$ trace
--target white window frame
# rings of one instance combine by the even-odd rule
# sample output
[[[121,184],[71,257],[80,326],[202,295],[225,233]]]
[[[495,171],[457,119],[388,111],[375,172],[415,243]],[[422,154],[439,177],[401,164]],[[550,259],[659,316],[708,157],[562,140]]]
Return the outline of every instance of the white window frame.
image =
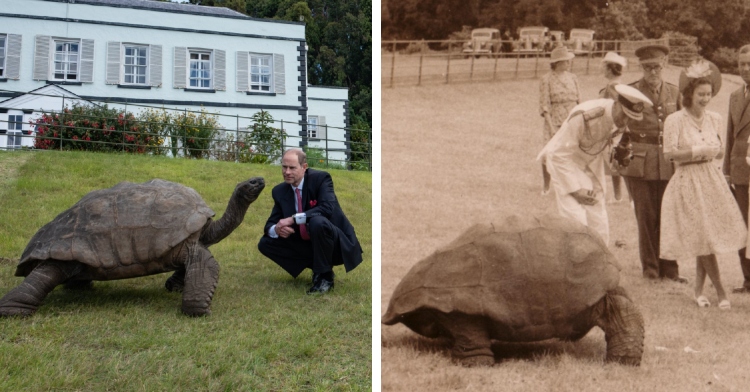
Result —
[[[214,62],[215,56],[213,50],[188,49],[187,79],[187,89],[203,89],[208,90],[213,89],[215,72]],[[194,78],[192,75],[193,71],[193,62],[195,61],[200,65],[208,64],[208,78],[203,78],[199,76]],[[198,82],[205,80],[208,80],[208,86],[195,86],[191,84],[194,80]],[[208,61],[201,58],[204,54],[209,56]],[[196,59],[192,58],[195,53],[200,58]],[[203,69],[198,69],[198,71],[206,71]]]
[[[253,92],[270,93],[274,92],[273,87],[274,80],[273,55],[271,54],[263,54],[249,53],[249,66],[248,77],[249,91]],[[264,65],[259,63],[263,60],[268,60],[268,64]],[[262,79],[263,76],[267,76],[268,79],[266,83]],[[257,81],[253,81],[254,77],[257,77]]]
[[[19,149],[22,147],[23,127],[23,115],[8,115],[7,147],[9,149]],[[21,118],[17,120],[15,117]]]
[[[150,45],[143,44],[123,43],[121,45],[121,83],[127,85],[150,86],[150,59],[151,55],[150,50]],[[144,57],[145,61],[145,65],[133,64],[127,64],[128,55],[127,53],[128,49],[133,49],[142,50],[146,53]],[[136,78],[138,77],[137,73],[128,74],[127,67],[134,67],[134,69],[140,68],[144,70],[143,78],[143,82],[138,82]],[[132,76],[135,81],[127,81],[128,76]]]
[[[0,78],[7,78],[6,65],[7,54],[8,38],[6,34],[0,34],[0,40],[3,40],[0,44]]]
[[[51,80],[60,81],[80,81],[81,71],[82,43],[80,39],[59,39],[55,38],[53,41],[52,55]],[[77,51],[75,52],[76,58],[75,62],[68,61],[67,57],[63,63],[68,65],[68,67],[63,70],[63,78],[57,78],[58,71],[57,73],[58,53],[57,48],[58,44],[68,45],[73,44],[77,44]],[[70,72],[69,67],[70,64],[75,64],[76,68],[75,79],[71,79],[67,77]],[[63,56],[69,57],[71,52],[63,52]]]
[[[314,139],[318,139],[319,138],[319,134],[318,129],[319,120],[318,116],[308,116],[307,127],[307,132],[308,138]]]

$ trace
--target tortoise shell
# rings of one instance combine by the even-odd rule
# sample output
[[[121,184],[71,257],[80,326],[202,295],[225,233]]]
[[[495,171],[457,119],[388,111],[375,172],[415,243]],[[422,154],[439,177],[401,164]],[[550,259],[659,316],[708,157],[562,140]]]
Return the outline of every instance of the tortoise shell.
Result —
[[[111,188],[93,191],[87,194],[71,208],[58,215],[55,219],[44,226],[33,236],[23,253],[16,271],[16,276],[27,276],[38,263],[45,260],[78,261],[93,268],[107,270],[156,260],[189,238],[199,238],[195,234],[200,232],[209,219],[216,215],[195,190],[177,183],[157,179],[142,183],[122,182]]]
[[[389,325],[401,322],[424,336],[437,337],[435,325],[419,325],[429,318],[415,317],[423,311],[437,311],[447,314],[455,312],[487,318],[492,322],[507,327],[505,335],[510,339],[524,340],[525,336],[555,335],[555,330],[567,328],[576,315],[598,302],[608,291],[618,287],[620,266],[597,232],[575,221],[555,214],[538,217],[513,216],[495,224],[480,224],[473,226],[451,243],[414,265],[396,288],[382,321]]]

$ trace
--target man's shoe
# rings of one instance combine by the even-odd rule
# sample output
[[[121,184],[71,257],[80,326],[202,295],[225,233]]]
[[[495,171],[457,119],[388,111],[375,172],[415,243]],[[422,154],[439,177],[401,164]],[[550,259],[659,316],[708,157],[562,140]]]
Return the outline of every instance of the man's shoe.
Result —
[[[313,285],[310,289],[306,290],[308,295],[313,294],[322,294],[326,293],[330,291],[334,288],[334,276],[333,272],[329,272],[331,273],[314,274],[315,279]]]
[[[749,288],[742,286],[741,287],[737,287],[732,289],[732,292],[738,294],[746,294],[750,293],[750,288]]]

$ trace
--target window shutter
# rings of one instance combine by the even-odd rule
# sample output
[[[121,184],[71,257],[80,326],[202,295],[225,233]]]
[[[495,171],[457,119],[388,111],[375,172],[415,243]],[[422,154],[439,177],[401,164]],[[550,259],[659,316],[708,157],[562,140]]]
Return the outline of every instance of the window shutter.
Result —
[[[17,34],[7,34],[7,40],[6,67],[6,78],[16,80],[20,79],[20,63],[22,40],[22,36]]]
[[[327,132],[326,121],[325,116],[318,116],[318,138],[322,140],[327,139]]]
[[[284,54],[273,54],[273,61],[274,83],[274,92],[278,94],[285,94],[285,82],[284,59]]]
[[[34,57],[33,80],[47,80],[49,75],[49,65],[50,47],[51,37],[44,35],[35,35],[35,53]]]
[[[214,89],[218,91],[226,91],[226,51],[222,50],[214,50],[214,66],[215,70],[214,79]]]
[[[174,61],[173,84],[174,88],[185,88],[187,83],[186,65],[187,61],[187,47],[174,47]]]
[[[149,52],[149,84],[154,87],[161,87],[162,83],[162,45],[150,45]]]
[[[248,73],[249,61],[249,52],[238,51],[236,54],[236,90],[242,92],[249,91],[249,77]]]
[[[111,41],[107,43],[106,78],[106,84],[120,84],[121,57],[121,42]]]
[[[81,46],[81,54],[80,63],[81,68],[80,81],[86,83],[93,83],[94,52],[94,40],[88,39],[82,39]]]

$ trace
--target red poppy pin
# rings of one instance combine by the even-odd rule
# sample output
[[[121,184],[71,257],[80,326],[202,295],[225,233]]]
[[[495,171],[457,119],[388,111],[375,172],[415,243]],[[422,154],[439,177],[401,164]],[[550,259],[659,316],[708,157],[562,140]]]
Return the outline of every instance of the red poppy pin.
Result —
[[[317,201],[315,200],[310,200],[309,203],[310,207],[315,207],[317,205]]]

